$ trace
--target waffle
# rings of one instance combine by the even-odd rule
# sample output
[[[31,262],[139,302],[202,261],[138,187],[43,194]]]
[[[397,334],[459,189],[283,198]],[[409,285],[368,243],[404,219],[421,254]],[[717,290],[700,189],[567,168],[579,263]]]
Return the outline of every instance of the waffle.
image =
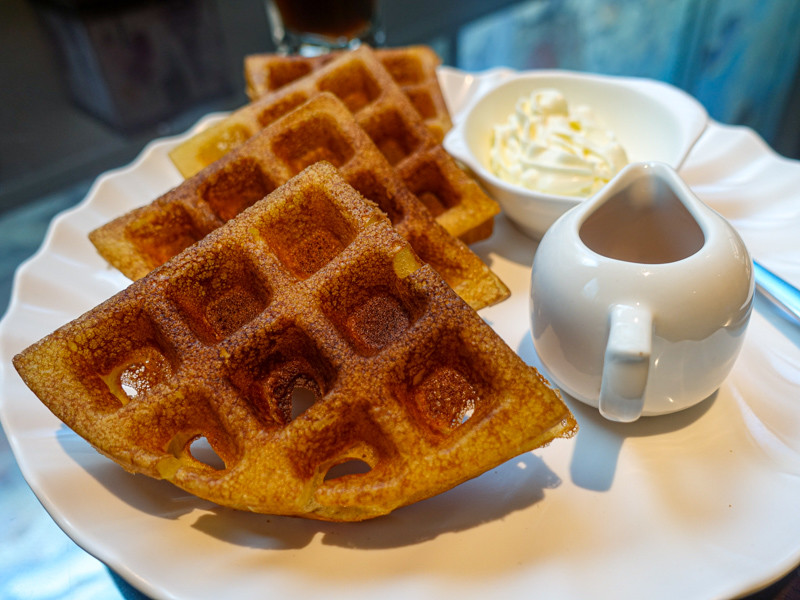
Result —
[[[316,70],[241,108],[177,146],[170,154],[171,159],[184,177],[190,177],[248,139],[268,124],[319,93],[328,91],[338,96],[348,107],[356,119],[409,186],[426,203],[436,219],[453,235],[470,244],[491,235],[494,217],[499,211],[499,205],[485,194],[475,181],[455,164],[423,122],[416,110],[369,47],[363,46],[356,50],[340,54]]]
[[[13,362],[25,382],[53,413],[101,452],[130,471],[164,479],[197,496],[236,509],[337,521],[364,520],[444,491],[519,454],[575,432],[577,425],[563,402],[428,265],[424,265],[383,214],[345,182],[333,166],[320,161],[182,253],[105,302],[21,352]]]
[[[428,263],[476,310],[503,300],[510,294],[507,288],[467,245],[451,235],[438,223],[420,200],[407,187],[341,101],[334,95],[324,92],[266,127],[244,143],[150,204],[134,210],[91,232],[89,237],[102,256],[132,280],[141,277],[228,220],[312,163],[324,159],[337,166],[349,183],[384,210],[400,233],[409,240],[419,256]]]
[[[441,142],[452,124],[437,77],[436,68],[442,61],[430,47],[420,45],[397,48],[386,48],[373,50],[375,55],[412,103],[437,141]],[[247,93],[251,100],[255,100],[322,67],[338,56],[339,52],[310,57],[264,53],[245,56],[244,71]]]

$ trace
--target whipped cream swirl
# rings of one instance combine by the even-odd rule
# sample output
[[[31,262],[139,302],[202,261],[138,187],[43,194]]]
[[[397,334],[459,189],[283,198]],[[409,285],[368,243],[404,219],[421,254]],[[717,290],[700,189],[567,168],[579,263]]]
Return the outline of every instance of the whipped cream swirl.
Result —
[[[554,89],[541,89],[519,99],[513,112],[505,123],[494,126],[490,156],[490,166],[494,174],[507,182],[545,193],[567,196],[587,197],[595,193],[628,163],[626,152],[618,142],[614,133],[600,123],[589,107],[581,105],[570,108],[563,94]]]

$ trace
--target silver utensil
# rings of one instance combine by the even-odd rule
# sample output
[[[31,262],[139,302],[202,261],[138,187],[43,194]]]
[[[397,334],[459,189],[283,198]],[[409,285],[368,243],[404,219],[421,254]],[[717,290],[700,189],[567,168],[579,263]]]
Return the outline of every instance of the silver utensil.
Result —
[[[784,280],[761,265],[757,261],[753,261],[756,289],[760,292],[768,299],[781,308],[800,323],[800,290]]]

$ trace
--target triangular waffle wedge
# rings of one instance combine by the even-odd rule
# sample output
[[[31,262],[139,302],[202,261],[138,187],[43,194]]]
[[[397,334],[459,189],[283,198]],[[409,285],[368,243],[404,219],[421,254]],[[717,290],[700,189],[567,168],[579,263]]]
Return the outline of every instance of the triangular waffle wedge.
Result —
[[[375,49],[374,54],[412,103],[437,141],[441,142],[452,124],[437,77],[436,70],[441,61],[437,54],[428,46],[418,45],[404,47]],[[267,53],[245,56],[244,71],[247,95],[253,100],[278,89],[320,68],[338,56],[340,51],[312,57]]]
[[[14,364],[25,382],[56,416],[101,452],[130,471],[165,479],[204,499],[237,509],[339,521],[363,520],[444,491],[519,454],[575,432],[577,425],[563,401],[428,265],[423,265],[381,211],[350,187],[332,166],[320,161],[155,271],[15,356]],[[204,439],[217,456],[199,446]]]
[[[102,256],[129,278],[139,278],[232,217],[313,162],[324,158],[337,166],[350,184],[383,209],[401,234],[410,241],[418,255],[429,264],[476,310],[503,300],[509,295],[508,289],[468,246],[448,233],[433,217],[421,201],[410,191],[341,101],[326,91],[272,123],[244,143],[150,204],[134,210],[91,232],[89,237]]]
[[[339,97],[413,192],[425,202],[433,215],[451,234],[469,243],[488,237],[492,230],[494,216],[499,213],[499,205],[485,193],[469,175],[460,169],[425,125],[416,109],[369,47],[363,46],[356,50],[340,54],[318,69],[246,105],[177,146],[170,154],[170,158],[184,177],[190,177],[248,139],[268,124],[321,92],[328,91]]]

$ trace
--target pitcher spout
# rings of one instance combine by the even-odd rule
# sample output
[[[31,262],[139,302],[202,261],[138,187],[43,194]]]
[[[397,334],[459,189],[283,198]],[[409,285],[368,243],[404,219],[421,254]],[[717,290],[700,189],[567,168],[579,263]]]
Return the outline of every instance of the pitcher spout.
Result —
[[[672,168],[662,163],[651,162],[630,164],[587,205],[579,230],[579,236],[585,246],[603,257],[634,263],[659,264],[683,260],[698,252],[706,242],[706,233],[711,225],[707,222],[708,210],[693,194]]]

